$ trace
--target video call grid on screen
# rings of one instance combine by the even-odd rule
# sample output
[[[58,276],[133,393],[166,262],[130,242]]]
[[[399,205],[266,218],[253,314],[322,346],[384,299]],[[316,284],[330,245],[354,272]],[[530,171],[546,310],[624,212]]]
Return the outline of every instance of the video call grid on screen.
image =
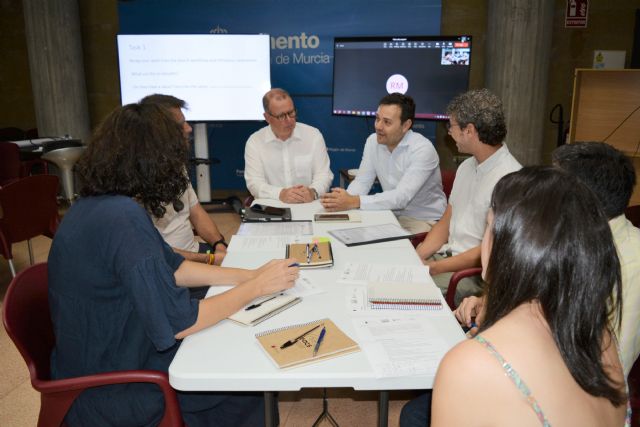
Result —
[[[176,34],[157,34],[153,35],[117,35],[122,104],[134,103],[148,95],[157,93],[175,96],[186,101],[188,108],[184,111],[187,121],[263,120],[262,96],[271,88],[270,73],[270,43],[268,35]]]
[[[471,49],[471,36],[425,36],[399,37],[355,37],[335,38],[334,43],[333,115],[374,116],[380,99],[388,93],[397,92],[405,93],[413,98],[416,104],[416,118],[440,120],[447,120],[446,107],[453,97],[468,90]]]

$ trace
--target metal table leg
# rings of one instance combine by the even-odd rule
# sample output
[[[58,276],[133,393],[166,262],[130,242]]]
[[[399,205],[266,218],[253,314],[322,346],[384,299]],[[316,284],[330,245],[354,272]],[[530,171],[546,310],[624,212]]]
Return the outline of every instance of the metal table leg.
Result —
[[[277,406],[276,392],[272,392],[264,391],[265,407],[265,427],[277,427],[276,418],[276,409],[277,411],[276,404]]]
[[[378,410],[379,412],[378,427],[388,427],[389,398],[389,391],[380,391],[379,394]]]

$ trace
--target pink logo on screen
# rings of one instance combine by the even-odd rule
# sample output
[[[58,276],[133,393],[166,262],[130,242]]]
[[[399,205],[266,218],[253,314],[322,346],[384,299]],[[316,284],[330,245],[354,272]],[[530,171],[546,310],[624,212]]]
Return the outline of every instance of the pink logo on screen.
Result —
[[[389,94],[396,92],[403,94],[407,93],[408,87],[408,81],[403,75],[399,74],[395,74],[390,76],[386,83],[386,89]]]

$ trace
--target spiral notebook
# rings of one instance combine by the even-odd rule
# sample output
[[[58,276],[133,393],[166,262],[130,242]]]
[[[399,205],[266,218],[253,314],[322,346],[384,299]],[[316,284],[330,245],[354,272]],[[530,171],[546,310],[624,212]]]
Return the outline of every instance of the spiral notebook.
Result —
[[[326,318],[306,323],[293,325],[266,331],[255,335],[261,347],[275,364],[280,368],[286,368],[304,365],[360,351],[358,344],[348,336],[329,319]],[[324,337],[314,357],[314,350],[322,332],[323,326],[325,330]]]
[[[374,282],[367,284],[367,288],[368,300],[370,309],[377,310],[381,309],[402,310],[438,310],[442,309],[441,291],[434,285],[429,283],[389,283]]]
[[[324,242],[306,243],[295,243],[287,244],[285,258],[294,258],[299,265],[300,269],[304,269],[330,267],[334,265],[333,254],[330,241],[322,241]]]

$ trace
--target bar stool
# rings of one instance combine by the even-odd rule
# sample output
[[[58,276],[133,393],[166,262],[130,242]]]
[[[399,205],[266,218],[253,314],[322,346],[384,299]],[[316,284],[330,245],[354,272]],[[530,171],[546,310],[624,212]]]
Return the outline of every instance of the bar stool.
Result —
[[[65,199],[71,204],[74,199],[74,182],[73,167],[85,149],[80,140],[68,139],[61,140],[51,141],[43,144],[43,153],[42,158],[56,165],[60,170],[63,189]]]

